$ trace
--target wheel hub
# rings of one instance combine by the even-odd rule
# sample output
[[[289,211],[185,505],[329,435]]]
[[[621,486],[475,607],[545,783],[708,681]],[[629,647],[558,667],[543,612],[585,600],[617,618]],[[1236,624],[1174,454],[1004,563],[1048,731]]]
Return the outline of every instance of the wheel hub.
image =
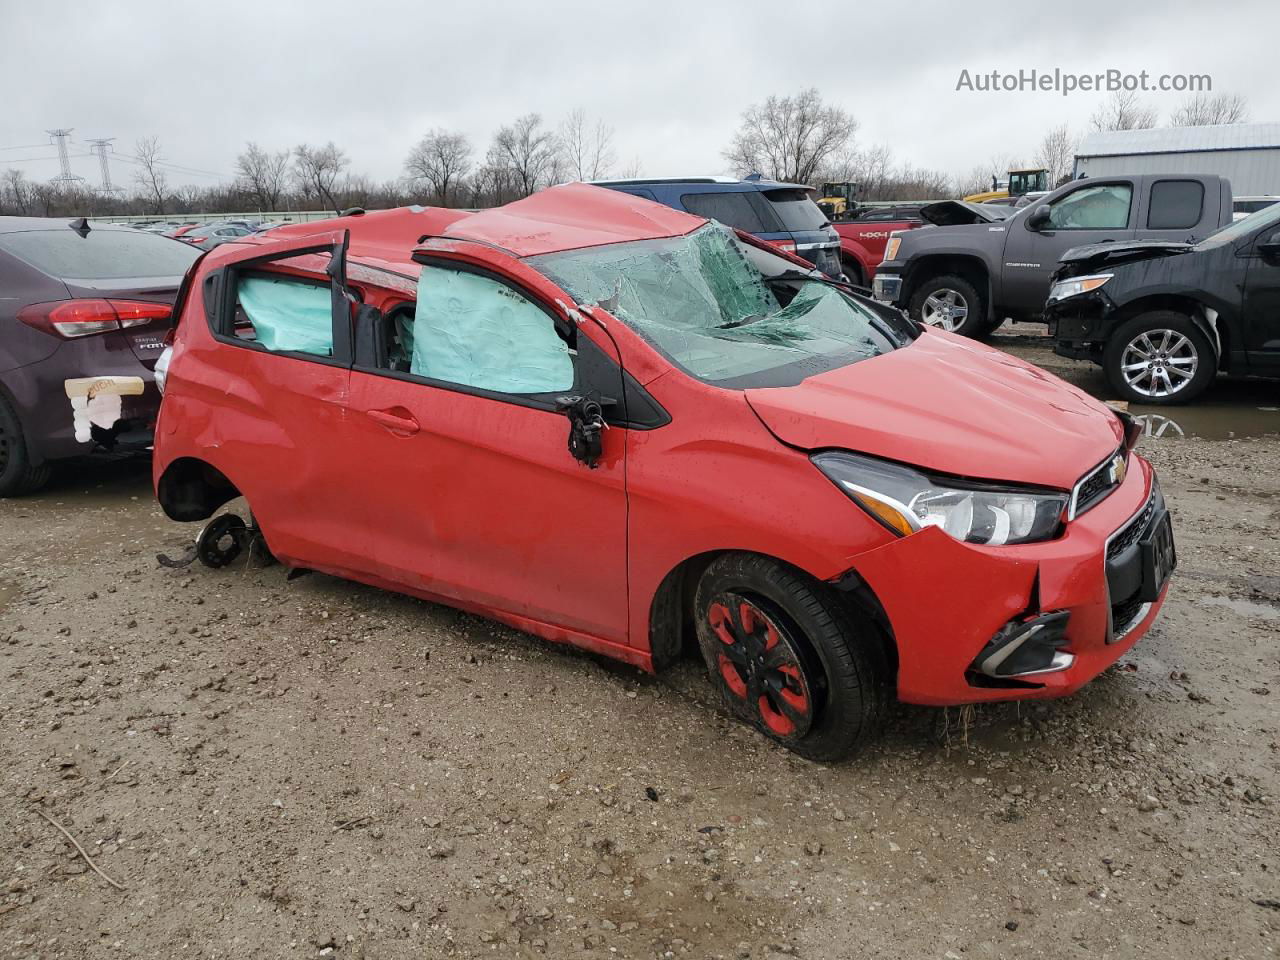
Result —
[[[1200,360],[1197,348],[1190,338],[1175,330],[1157,329],[1140,333],[1127,343],[1121,355],[1121,373],[1127,385],[1140,395],[1155,398],[1169,397],[1175,395],[1194,379]]]
[[[781,738],[799,738],[809,731],[813,720],[813,699],[798,648],[777,620],[754,601],[744,596],[728,593],[715,598],[708,610],[708,621],[719,644],[716,652],[720,675],[732,695],[738,699],[745,710],[756,715],[770,732]]]
[[[958,291],[943,287],[925,299],[922,311],[922,319],[925,324],[949,331],[953,331],[962,325],[967,317],[969,308],[967,301]]]

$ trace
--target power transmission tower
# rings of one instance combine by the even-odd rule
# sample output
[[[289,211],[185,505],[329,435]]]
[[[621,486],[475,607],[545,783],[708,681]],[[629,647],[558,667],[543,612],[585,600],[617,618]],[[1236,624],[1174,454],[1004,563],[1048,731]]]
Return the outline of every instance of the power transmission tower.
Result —
[[[62,128],[46,131],[55,141],[57,146],[61,170],[60,175],[52,178],[51,183],[68,183],[83,182],[84,178],[73,174],[71,170],[68,153],[67,139],[74,128]]]
[[[100,161],[101,179],[101,193],[108,194],[121,192],[121,188],[112,185],[107,154],[109,149],[114,150],[109,146],[115,138],[89,139],[90,152],[98,155]]]

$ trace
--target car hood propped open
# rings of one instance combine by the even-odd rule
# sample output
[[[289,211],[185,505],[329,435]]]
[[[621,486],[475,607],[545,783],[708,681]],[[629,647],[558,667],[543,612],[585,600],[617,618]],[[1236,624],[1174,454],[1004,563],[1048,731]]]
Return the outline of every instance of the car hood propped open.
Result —
[[[1090,469],[1115,451],[1123,439],[1122,425],[1113,411],[1080,390],[1014,357],[948,334],[926,331],[910,346],[819,375],[790,387],[748,389],[747,400],[768,429],[784,443],[806,450],[842,448],[962,477],[1069,489]]]

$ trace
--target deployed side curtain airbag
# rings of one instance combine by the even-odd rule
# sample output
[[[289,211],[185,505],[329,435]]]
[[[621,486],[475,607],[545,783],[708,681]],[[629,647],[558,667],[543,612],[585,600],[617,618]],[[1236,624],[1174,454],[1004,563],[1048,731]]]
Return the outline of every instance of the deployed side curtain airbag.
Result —
[[[259,277],[243,277],[238,284],[238,296],[241,307],[254,326],[256,341],[271,351],[295,351],[324,356],[333,356],[332,298],[330,287],[282,279]]]
[[[485,276],[442,268],[424,267],[419,280],[412,344],[411,373],[428,378],[500,392],[526,394],[569,390],[573,386],[574,372],[568,346],[558,334],[551,316],[508,286]]]

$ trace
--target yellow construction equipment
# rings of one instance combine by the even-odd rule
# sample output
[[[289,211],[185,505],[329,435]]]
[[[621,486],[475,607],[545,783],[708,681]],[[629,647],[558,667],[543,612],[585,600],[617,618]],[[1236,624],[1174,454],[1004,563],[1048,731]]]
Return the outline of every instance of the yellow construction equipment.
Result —
[[[1044,168],[1031,168],[1027,169],[1009,171],[1007,180],[1003,183],[993,176],[991,190],[966,196],[962,199],[967,202],[980,203],[1009,198],[1017,198],[1028,193],[1043,192],[1049,190],[1048,171]]]

